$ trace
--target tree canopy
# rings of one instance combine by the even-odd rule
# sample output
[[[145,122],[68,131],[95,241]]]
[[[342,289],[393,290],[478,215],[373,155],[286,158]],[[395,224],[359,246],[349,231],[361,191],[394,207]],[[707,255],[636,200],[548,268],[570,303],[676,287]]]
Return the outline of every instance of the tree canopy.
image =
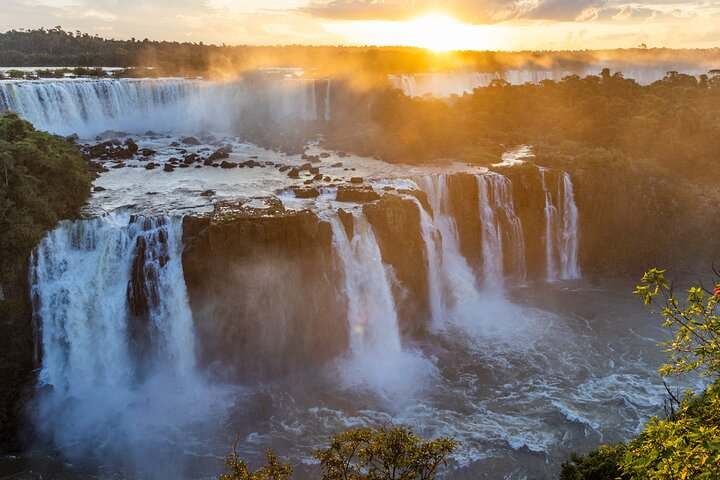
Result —
[[[73,141],[35,130],[31,124],[21,119],[14,113],[6,113],[0,116],[0,250],[4,253],[0,258],[0,282],[13,281],[18,273],[23,271],[29,254],[45,232],[61,219],[73,217],[89,195],[92,176],[77,147]]]

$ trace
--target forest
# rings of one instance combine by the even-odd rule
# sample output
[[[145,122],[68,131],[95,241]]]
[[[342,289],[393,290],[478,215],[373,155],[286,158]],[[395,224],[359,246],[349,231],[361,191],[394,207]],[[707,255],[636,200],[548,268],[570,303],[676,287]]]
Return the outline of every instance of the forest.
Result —
[[[317,46],[292,45],[274,46],[259,46],[245,45],[233,46],[130,38],[126,40],[107,39],[79,31],[71,32],[57,26],[53,28],[11,30],[0,34],[0,67],[153,67],[150,71],[140,69],[143,75],[158,75],[203,76],[207,78],[223,78],[236,75],[247,70],[265,67],[300,67],[314,72],[316,76],[362,79],[364,83],[382,81],[387,73],[404,73],[462,71],[494,72],[512,69],[533,69],[573,71],[594,63],[609,63],[637,68],[664,64],[692,68],[698,65],[720,64],[720,49],[693,49],[641,48],[606,50],[562,51],[476,51],[434,52],[419,48],[398,46],[391,47]]]

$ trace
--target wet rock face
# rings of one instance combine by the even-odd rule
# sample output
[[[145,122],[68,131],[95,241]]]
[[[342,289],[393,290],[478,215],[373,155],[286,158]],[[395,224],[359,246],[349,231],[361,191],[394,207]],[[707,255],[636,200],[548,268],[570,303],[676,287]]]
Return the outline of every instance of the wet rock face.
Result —
[[[525,265],[528,279],[544,278],[546,266],[546,257],[543,240],[545,235],[544,210],[545,201],[539,169],[533,165],[493,169],[508,178],[512,184],[514,206],[516,215],[521,220],[525,247]],[[448,177],[448,186],[450,194],[450,208],[458,231],[461,252],[480,278],[484,261],[482,248],[483,234],[480,211],[477,176],[465,173],[458,173]],[[507,254],[507,249],[512,240],[506,235],[509,230],[504,218],[500,218],[503,234],[504,262],[504,274],[511,278],[518,275],[522,267],[513,263],[513,257]]]
[[[478,274],[481,272],[483,262],[482,247],[482,229],[480,217],[478,183],[476,175],[460,173],[449,176],[448,181],[451,214],[455,221],[459,236],[461,253]]]
[[[401,330],[406,334],[414,334],[423,330],[428,316],[428,291],[426,254],[420,224],[420,215],[416,202],[391,195],[384,195],[379,201],[364,206],[364,212],[374,231],[380,247],[383,262],[393,269],[396,281],[394,296],[396,300]]]
[[[516,213],[522,224],[525,246],[527,275],[529,279],[538,278],[545,278],[547,265],[545,246],[545,196],[542,186],[542,181],[539,169],[534,165],[523,165],[519,166],[507,167],[495,170],[511,180],[513,187],[513,196]],[[557,182],[557,173],[548,172],[548,181]]]
[[[15,278],[0,284],[0,314],[2,333],[0,337],[0,450],[12,451],[21,447],[26,425],[25,409],[31,398],[34,388],[34,346],[32,326],[32,310],[26,284],[27,270]]]
[[[279,203],[268,209],[255,209],[220,204],[208,217],[186,217],[184,223],[184,242],[183,265],[198,341],[199,357],[204,366],[217,366],[217,371],[233,380],[247,380],[280,376],[317,366],[347,351],[347,330],[346,307],[341,294],[342,274],[335,256],[330,225],[309,211],[295,212],[285,211]]]

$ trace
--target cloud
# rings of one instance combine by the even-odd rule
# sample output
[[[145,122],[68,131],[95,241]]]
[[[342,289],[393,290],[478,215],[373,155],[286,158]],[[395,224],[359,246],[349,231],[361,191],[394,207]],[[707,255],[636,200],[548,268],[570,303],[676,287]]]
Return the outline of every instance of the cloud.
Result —
[[[440,10],[448,13],[467,23],[490,23],[518,19],[527,19],[561,21],[575,20],[587,9],[604,7],[608,0],[401,0],[311,0],[302,10],[312,15],[332,19],[355,20],[402,20],[416,16],[428,11]]]
[[[710,17],[720,12],[720,0],[690,1],[674,0],[656,0],[648,2],[633,2],[626,0],[309,0],[300,10],[313,16],[336,20],[381,20],[396,21],[415,17],[427,12],[440,10],[452,15],[465,23],[488,24],[516,20],[530,20],[560,22],[578,21],[583,22],[592,21],[625,22],[629,20],[646,21],[661,21],[671,18],[688,18],[696,16]]]
[[[489,23],[494,21],[498,15],[503,17],[512,16],[517,9],[517,0],[312,0],[300,10],[315,16],[337,20],[405,20],[432,11],[443,11],[469,23]]]

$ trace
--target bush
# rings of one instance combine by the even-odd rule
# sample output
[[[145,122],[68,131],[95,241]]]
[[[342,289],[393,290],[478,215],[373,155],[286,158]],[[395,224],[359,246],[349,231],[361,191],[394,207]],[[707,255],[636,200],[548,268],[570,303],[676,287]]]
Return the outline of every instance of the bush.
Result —
[[[323,480],[432,480],[436,478],[440,469],[447,465],[447,458],[460,443],[444,437],[429,442],[414,435],[412,427],[391,425],[378,428],[363,428],[353,429],[331,438],[330,446],[316,451],[312,455],[320,461]],[[221,475],[221,480],[288,480],[293,472],[290,465],[279,463],[274,452],[267,452],[267,464],[255,472],[249,470],[244,462],[238,456],[234,446],[225,463],[229,473]]]
[[[621,464],[624,458],[626,447],[622,444],[615,447],[603,445],[586,456],[583,456],[573,453],[569,461],[562,464],[561,467],[560,480],[583,480],[587,479],[600,480],[608,480],[625,479],[630,478],[622,473]]]

